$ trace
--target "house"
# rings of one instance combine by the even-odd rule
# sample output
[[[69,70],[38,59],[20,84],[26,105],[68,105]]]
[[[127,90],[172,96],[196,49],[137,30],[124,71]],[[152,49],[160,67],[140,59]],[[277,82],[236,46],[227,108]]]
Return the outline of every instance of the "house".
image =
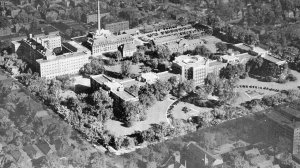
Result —
[[[213,155],[209,152],[203,148],[196,144],[198,143],[195,142],[189,142],[188,145],[187,145],[182,158],[184,159],[182,160],[186,160],[186,166],[187,168],[192,167],[192,168],[197,167],[198,168],[207,166],[208,167],[217,167],[222,165],[223,164],[223,160],[221,156],[219,155]]]
[[[112,79],[105,75],[96,75],[90,77],[91,83],[91,88],[94,90],[101,88],[107,91],[108,95],[109,94],[111,95],[115,102],[123,103],[121,102],[134,101],[138,101],[138,97],[137,97],[134,95],[125,90],[124,91],[124,86],[123,84]]]
[[[105,25],[105,29],[110,31],[114,33],[119,33],[121,31],[128,30],[129,28],[129,21],[122,21],[120,22],[110,23]]]
[[[258,149],[257,148],[253,148],[253,149],[245,151],[245,155],[247,159],[250,159],[259,155],[260,155],[260,153]]]
[[[164,163],[163,166],[160,167],[167,168],[188,168],[186,167],[186,163],[185,161],[185,165],[181,164],[181,158],[180,153],[181,152],[178,151],[174,152],[172,156],[168,159],[167,163]]]
[[[51,148],[49,143],[45,140],[39,140],[36,144],[36,145],[41,152],[45,155],[47,155],[52,152],[52,148]]]
[[[22,154],[19,150],[13,150],[15,151],[11,151],[10,154],[13,158],[15,161],[15,162],[19,162],[21,158]]]
[[[27,145],[23,147],[23,150],[31,159],[35,159],[37,155],[37,151],[38,152],[32,145]]]

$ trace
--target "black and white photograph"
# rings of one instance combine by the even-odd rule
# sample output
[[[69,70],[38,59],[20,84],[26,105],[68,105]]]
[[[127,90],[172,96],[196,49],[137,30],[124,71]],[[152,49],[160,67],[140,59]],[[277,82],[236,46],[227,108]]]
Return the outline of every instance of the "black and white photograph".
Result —
[[[300,0],[0,0],[0,168],[300,168]]]

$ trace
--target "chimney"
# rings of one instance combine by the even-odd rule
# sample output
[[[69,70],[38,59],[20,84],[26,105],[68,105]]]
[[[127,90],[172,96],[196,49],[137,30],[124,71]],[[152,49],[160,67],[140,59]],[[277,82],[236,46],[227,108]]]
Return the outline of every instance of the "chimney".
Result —
[[[100,1],[98,0],[98,31],[100,34],[101,26],[101,21],[100,8]]]

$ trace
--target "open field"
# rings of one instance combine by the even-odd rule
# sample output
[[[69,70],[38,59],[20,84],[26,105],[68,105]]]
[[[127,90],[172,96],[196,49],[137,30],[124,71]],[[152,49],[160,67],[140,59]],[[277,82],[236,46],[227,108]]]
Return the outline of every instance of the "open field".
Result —
[[[147,110],[147,119],[144,121],[139,122],[135,123],[132,127],[125,127],[122,122],[112,120],[108,120],[105,125],[111,134],[118,136],[129,135],[135,132],[135,131],[139,131],[146,130],[151,127],[151,124],[158,124],[162,122],[168,122],[166,115],[168,107],[174,102],[168,98],[165,100],[156,102],[154,106],[153,106]]]

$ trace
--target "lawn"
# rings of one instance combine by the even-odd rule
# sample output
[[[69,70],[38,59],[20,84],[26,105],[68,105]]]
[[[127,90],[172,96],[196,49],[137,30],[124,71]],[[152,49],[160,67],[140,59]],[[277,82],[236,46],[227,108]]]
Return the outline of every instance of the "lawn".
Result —
[[[212,110],[211,108],[199,107],[189,103],[185,102],[180,102],[176,105],[174,105],[174,109],[173,107],[172,112],[174,119],[181,119],[186,120],[190,117],[193,116],[197,116],[202,113],[208,112]],[[186,113],[182,110],[184,106],[191,110],[190,111]]]
[[[202,37],[202,39],[208,41],[206,42],[208,43],[203,45],[206,46],[212,53],[216,53],[217,51],[215,44],[218,42],[221,42],[221,40],[213,36],[209,36],[205,37]]]
[[[62,91],[61,95],[60,93],[60,97],[62,100],[66,100],[68,98],[76,98],[77,97],[75,92],[70,90],[65,90],[67,91]]]
[[[284,89],[297,89],[297,88],[300,84],[300,73],[292,70],[291,73],[296,76],[298,80],[297,81],[289,82],[282,84],[274,82],[263,82],[256,80],[258,79],[251,78],[249,77],[245,79],[241,79],[238,83],[240,85],[253,85],[261,87],[267,87],[281,90]]]
[[[167,118],[166,117],[167,110],[168,108],[174,101],[168,98],[165,100],[156,102],[156,104],[147,110],[147,118],[145,121],[137,122],[131,127],[125,127],[122,122],[117,121],[113,120],[108,120],[105,125],[106,129],[112,134],[116,136],[121,136],[133,134],[136,131],[141,131],[146,130],[151,127],[151,124],[158,124],[162,122],[168,122]]]
[[[235,89],[237,96],[237,97],[232,100],[231,104],[235,106],[239,106],[240,104],[253,99],[261,99],[263,96],[268,95],[272,95],[277,93],[277,92],[266,90],[261,89],[247,88],[237,88]]]
[[[263,82],[259,81],[256,79],[248,77],[249,78],[239,80],[238,85],[252,85],[260,87],[265,87],[282,90],[283,89],[297,89],[300,84],[299,79],[300,81],[300,73],[297,72],[292,70],[291,72],[296,76],[298,80],[297,81],[289,82],[282,84],[274,82]],[[263,96],[268,95],[272,95],[278,93],[276,92],[262,89],[248,88],[236,88],[235,90],[238,95],[232,102],[232,105],[239,105],[244,102],[249,101],[253,99],[261,99]]]

